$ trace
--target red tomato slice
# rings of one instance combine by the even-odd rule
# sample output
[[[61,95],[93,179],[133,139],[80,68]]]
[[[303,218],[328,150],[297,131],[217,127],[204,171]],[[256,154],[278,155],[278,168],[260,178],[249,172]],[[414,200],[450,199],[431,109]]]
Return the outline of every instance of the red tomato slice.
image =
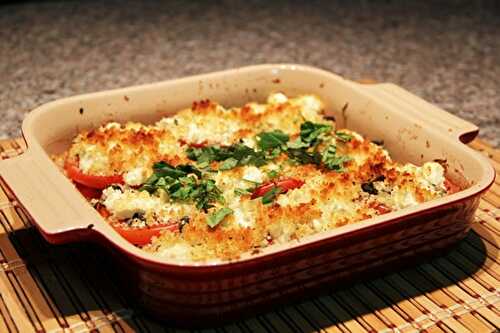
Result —
[[[142,246],[150,243],[151,239],[155,236],[158,236],[163,230],[167,230],[173,232],[178,232],[179,228],[177,223],[173,224],[156,226],[149,228],[143,228],[139,229],[127,228],[127,229],[116,226],[112,226],[120,235],[130,242],[136,245]]]
[[[65,165],[65,169],[68,176],[70,178],[75,182],[86,186],[91,188],[98,189],[103,189],[113,184],[123,184],[123,178],[121,175],[105,176],[99,176],[86,174],[81,171],[78,167],[74,161],[66,160]]]
[[[391,208],[381,203],[377,203],[373,205],[370,206],[374,209],[381,215],[384,214],[391,212],[392,210]]]
[[[106,209],[106,207],[101,204],[98,203],[98,205],[96,207],[97,210],[102,217],[107,218],[112,214]]]
[[[251,200],[265,195],[269,191],[276,186],[277,187],[281,188],[283,194],[285,192],[292,189],[299,188],[304,184],[304,181],[293,178],[286,178],[276,181],[266,182],[255,189],[251,196]]]
[[[88,199],[97,199],[101,197],[102,192],[101,190],[89,187],[76,183],[75,184],[76,187],[83,196]]]
[[[447,194],[452,194],[460,191],[461,189],[459,186],[451,182],[449,179],[445,178],[444,183],[446,190],[447,190]]]

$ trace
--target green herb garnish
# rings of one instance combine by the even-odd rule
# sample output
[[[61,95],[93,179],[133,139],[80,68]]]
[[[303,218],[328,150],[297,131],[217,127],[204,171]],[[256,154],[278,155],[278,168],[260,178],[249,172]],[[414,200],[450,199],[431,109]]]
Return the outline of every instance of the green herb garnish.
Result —
[[[267,204],[272,203],[279,194],[283,192],[282,188],[278,186],[274,186],[262,196],[262,202],[263,204]]]
[[[252,194],[252,191],[248,189],[236,188],[234,191],[235,194],[240,196],[244,195],[248,195]]]
[[[289,136],[280,130],[275,130],[270,132],[263,132],[257,135],[258,140],[257,141],[258,146],[261,150],[266,151],[273,149],[273,150],[277,148],[282,150],[286,149],[286,144],[289,140]]]
[[[316,144],[320,138],[324,134],[331,132],[333,126],[326,124],[313,123],[309,121],[305,121],[307,122],[302,123],[300,129],[301,129],[300,134],[301,141],[305,143],[310,143],[308,144],[312,145]]]
[[[295,162],[301,164],[314,164],[319,165],[321,161],[321,155],[318,151],[309,152],[305,149],[289,149],[287,152],[289,158]]]
[[[180,165],[175,167],[163,161],[154,164],[153,169],[153,173],[143,186],[139,189],[154,193],[161,189],[167,193],[170,199],[180,201],[191,202],[195,204],[198,209],[206,210],[212,207],[214,202],[225,202],[221,190],[215,184],[214,180],[202,178],[202,174],[200,170],[191,165]]]
[[[275,178],[279,176],[279,172],[276,170],[272,170],[267,173],[267,174],[270,179],[271,179]]]
[[[310,144],[302,141],[300,137],[297,137],[294,141],[290,141],[287,143],[287,147],[293,149],[307,148],[311,145]]]
[[[219,169],[224,170],[228,170],[237,166],[248,165],[262,166],[267,162],[264,152],[258,152],[247,146],[242,144],[235,144],[227,147],[211,146],[199,148],[189,147],[186,152],[189,159],[197,162],[199,167],[204,166],[208,166],[212,161],[223,162],[219,165]]]
[[[337,138],[338,139],[343,142],[348,142],[352,140],[353,138],[354,137],[350,134],[343,132],[339,131],[335,131],[337,132],[335,133]]]
[[[219,170],[229,170],[237,166],[239,161],[236,159],[232,157],[230,157],[222,162],[219,166]]]
[[[229,208],[225,207],[222,208],[212,213],[207,216],[207,222],[208,226],[212,228],[216,227],[219,223],[223,221],[225,217],[233,213],[233,210]]]
[[[350,158],[346,156],[338,156],[336,153],[336,146],[334,145],[329,145],[323,152],[321,156],[321,160],[323,164],[327,169],[339,171],[343,171],[343,165],[345,162],[350,160]]]

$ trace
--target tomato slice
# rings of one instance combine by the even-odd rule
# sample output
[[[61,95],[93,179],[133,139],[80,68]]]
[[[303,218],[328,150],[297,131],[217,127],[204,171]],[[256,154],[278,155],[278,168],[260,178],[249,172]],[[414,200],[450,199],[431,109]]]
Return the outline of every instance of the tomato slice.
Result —
[[[286,192],[291,189],[300,188],[304,183],[304,181],[298,179],[292,178],[285,178],[275,181],[267,182],[261,185],[254,190],[250,198],[253,199],[263,196],[274,187],[278,187],[282,189],[282,193]]]
[[[159,235],[163,230],[167,230],[172,232],[176,232],[180,229],[177,223],[174,224],[162,225],[146,228],[135,229],[131,228],[125,228],[114,226],[113,227],[120,235],[130,242],[136,245],[142,246],[150,243],[152,238]]]
[[[101,190],[89,187],[76,183],[75,184],[76,187],[83,196],[88,199],[97,199],[101,197],[102,192]]]
[[[81,171],[74,161],[66,160],[64,167],[69,178],[70,178],[75,182],[88,187],[96,189],[103,189],[113,184],[123,184],[124,181],[122,175],[104,176],[99,176],[86,174]]]
[[[391,208],[382,203],[375,203],[371,205],[371,208],[375,209],[380,215],[386,214],[391,212],[392,210]]]
[[[447,194],[452,194],[460,191],[461,189],[460,187],[452,182],[447,178],[445,178],[444,183],[444,185],[447,191]]]

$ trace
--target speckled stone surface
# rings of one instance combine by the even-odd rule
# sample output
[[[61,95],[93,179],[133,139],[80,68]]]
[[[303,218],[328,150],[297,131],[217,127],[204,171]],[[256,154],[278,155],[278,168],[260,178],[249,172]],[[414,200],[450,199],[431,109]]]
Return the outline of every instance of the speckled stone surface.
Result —
[[[38,105],[65,96],[156,81],[193,74],[269,62],[293,62],[322,67],[349,78],[369,78],[396,83],[429,101],[480,126],[482,138],[500,147],[500,6],[494,2],[452,1],[358,1],[348,2],[344,1],[284,2],[204,2],[130,1],[34,2],[0,6],[0,138],[20,136],[20,124],[25,114]]]

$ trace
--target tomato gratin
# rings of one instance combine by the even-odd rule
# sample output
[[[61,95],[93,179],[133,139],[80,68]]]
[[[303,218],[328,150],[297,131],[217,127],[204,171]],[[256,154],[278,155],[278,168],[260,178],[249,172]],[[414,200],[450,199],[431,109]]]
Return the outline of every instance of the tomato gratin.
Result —
[[[271,244],[288,242],[306,236],[421,203],[455,192],[459,189],[446,179],[444,167],[439,162],[428,162],[420,166],[394,162],[384,148],[347,129],[337,129],[333,120],[324,116],[324,105],[318,97],[309,94],[290,98],[281,93],[272,93],[265,104],[249,103],[241,107],[227,108],[208,100],[193,103],[192,107],[150,125],[130,122],[125,124],[111,122],[91,131],[84,131],[77,135],[68,151],[54,158],[78,189],[120,235],[146,251],[177,260],[232,260],[244,253],[256,252]]]

